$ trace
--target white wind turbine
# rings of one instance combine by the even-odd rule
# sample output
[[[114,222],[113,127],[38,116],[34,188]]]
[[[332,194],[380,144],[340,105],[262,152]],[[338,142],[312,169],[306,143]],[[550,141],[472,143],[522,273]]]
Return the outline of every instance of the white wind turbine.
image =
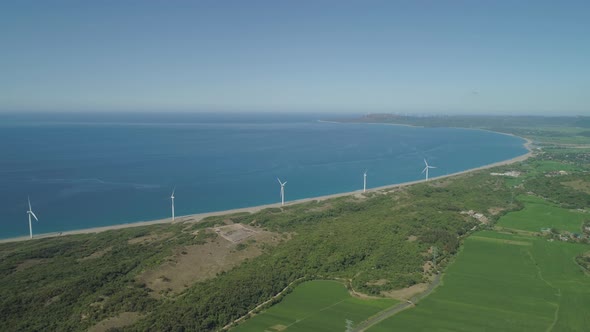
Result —
[[[436,168],[436,167],[428,165],[427,161],[425,160],[427,159],[424,159],[425,167],[422,172],[422,173],[426,172],[426,181],[428,181],[429,177],[429,172],[428,170],[432,168]]]
[[[175,213],[174,200],[175,186],[171,195],[171,203],[172,217],[172,221],[176,220],[175,219]]]
[[[27,212],[28,216],[30,233],[30,237],[31,239],[33,238],[32,231],[32,224],[31,215],[37,222],[38,220],[38,219],[32,210],[30,199],[28,196],[28,203],[29,209]]]
[[[284,205],[284,200],[285,196],[284,191],[284,186],[285,186],[287,182],[286,180],[283,184],[281,181],[277,176],[277,179],[281,187],[280,193],[281,195],[281,205]]]
[[[367,171],[369,170],[365,170],[363,176],[364,179],[363,184],[363,192],[366,192],[366,187],[367,175]]]

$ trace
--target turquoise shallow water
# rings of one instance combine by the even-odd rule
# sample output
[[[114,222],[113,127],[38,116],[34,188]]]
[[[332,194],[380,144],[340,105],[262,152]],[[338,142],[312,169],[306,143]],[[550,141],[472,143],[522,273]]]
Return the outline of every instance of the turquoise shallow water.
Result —
[[[170,215],[170,193],[176,185],[176,215],[215,211],[278,202],[280,190],[276,177],[288,182],[285,189],[287,201],[291,200],[362,189],[363,171],[368,168],[368,188],[422,179],[423,157],[438,168],[431,170],[431,177],[457,172],[526,154],[522,139],[483,131],[449,128],[417,128],[387,125],[326,123],[316,121],[328,115],[202,114],[88,114],[6,115],[0,117],[0,238],[28,235],[27,194],[31,197],[34,211],[41,221],[34,223],[34,233],[53,232],[164,218]]]

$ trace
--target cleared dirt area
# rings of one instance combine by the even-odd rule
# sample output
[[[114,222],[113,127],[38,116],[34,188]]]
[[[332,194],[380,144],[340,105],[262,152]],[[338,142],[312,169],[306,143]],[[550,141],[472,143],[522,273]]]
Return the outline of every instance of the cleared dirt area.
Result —
[[[138,281],[145,283],[147,287],[153,291],[152,295],[157,298],[167,293],[179,293],[194,283],[215,277],[217,273],[229,270],[246,259],[256,257],[262,253],[260,244],[276,244],[284,238],[279,234],[261,230],[253,227],[249,227],[239,224],[234,224],[200,231],[216,232],[218,236],[204,244],[181,247],[176,250],[174,255],[168,258],[166,262],[155,268],[144,272],[137,277]]]
[[[110,330],[108,329],[120,328],[134,324],[142,316],[136,312],[124,312],[115,317],[108,318],[102,321],[88,329],[88,332],[104,332]]]
[[[409,287],[397,290],[389,291],[385,291],[381,293],[385,296],[400,300],[407,300],[417,294],[424,292],[428,287],[428,283],[419,283],[421,284],[416,284]]]
[[[326,211],[332,208],[334,206],[330,203],[323,203],[325,204],[316,207],[310,208],[305,211],[309,212],[321,212]]]
[[[493,207],[488,209],[489,214],[494,215],[494,216],[499,214],[500,213],[505,210],[505,208],[499,207]]]
[[[215,227],[213,230],[219,235],[229,241],[233,243],[239,243],[251,237],[255,236],[257,232],[253,228],[248,228],[241,224],[232,224],[220,227]]]
[[[365,200],[367,199],[367,195],[363,193],[358,193],[354,194],[350,197],[354,198],[354,200],[359,201]]]

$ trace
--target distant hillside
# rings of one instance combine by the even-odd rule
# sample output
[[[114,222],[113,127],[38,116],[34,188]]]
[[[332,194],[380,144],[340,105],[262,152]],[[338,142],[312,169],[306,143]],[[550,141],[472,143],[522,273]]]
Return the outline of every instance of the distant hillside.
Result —
[[[569,117],[563,116],[550,117],[546,116],[489,116],[467,115],[458,115],[416,116],[412,115],[388,114],[368,114],[360,118],[352,119],[338,120],[344,122],[368,122],[391,123],[427,127],[452,127],[475,128],[484,128],[489,129],[494,128],[533,127],[577,127],[590,128],[590,117],[584,116]]]

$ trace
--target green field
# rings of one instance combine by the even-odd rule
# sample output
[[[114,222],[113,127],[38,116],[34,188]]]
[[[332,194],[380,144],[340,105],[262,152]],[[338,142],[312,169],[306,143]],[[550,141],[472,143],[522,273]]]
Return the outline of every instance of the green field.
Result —
[[[511,213],[501,218],[497,224],[498,226],[520,230],[540,232],[542,228],[554,228],[560,231],[568,231],[576,233],[581,233],[581,226],[583,221],[590,218],[587,214],[579,213],[558,207],[540,198],[532,196],[523,196],[518,199],[525,204],[525,208],[520,211]]]
[[[574,261],[574,256],[589,250],[587,245],[558,242],[550,242],[543,238],[531,236],[504,234],[491,231],[481,231],[466,239],[463,249],[445,274],[442,285],[431,295],[422,301],[414,308],[407,310],[380,323],[369,330],[373,332],[388,331],[569,331],[590,331],[590,317],[587,312],[590,307],[590,279]],[[505,218],[511,219],[510,213]]]
[[[283,301],[231,330],[234,331],[306,331],[344,331],[346,327],[346,320],[350,320],[355,325],[386,308],[395,305],[397,301],[390,299],[376,299],[366,300],[351,297],[344,285],[335,281],[310,281],[297,286],[291,294],[287,295]]]

